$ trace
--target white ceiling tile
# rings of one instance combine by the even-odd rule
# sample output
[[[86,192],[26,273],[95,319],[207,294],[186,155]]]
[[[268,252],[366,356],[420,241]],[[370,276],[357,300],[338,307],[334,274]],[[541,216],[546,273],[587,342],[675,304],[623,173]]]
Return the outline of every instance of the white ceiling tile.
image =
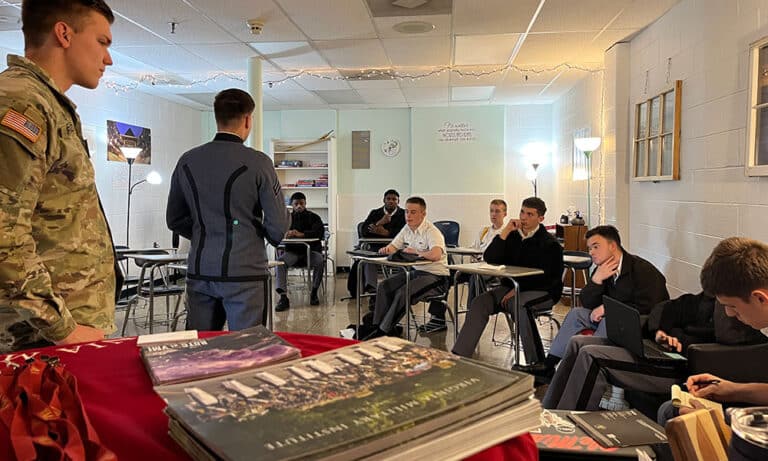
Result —
[[[438,103],[442,102],[447,103],[450,99],[450,89],[446,87],[447,88],[403,88],[403,92],[407,101],[411,103]]]
[[[249,45],[275,64],[286,70],[297,70],[328,67],[328,65],[321,55],[316,52],[307,42],[270,42],[268,43],[249,43]]]
[[[399,89],[400,86],[397,80],[393,79],[386,80],[349,80],[350,87],[361,90],[374,89],[378,90],[389,89]]]
[[[322,90],[314,91],[314,93],[326,102],[333,105],[344,104],[363,104],[364,102],[356,90],[349,89],[345,90]]]
[[[535,68],[530,68],[533,70],[527,71],[524,66],[520,69],[511,68],[507,71],[500,85],[507,86],[512,86],[534,84],[547,84],[560,73],[565,71],[564,69],[560,69],[541,72]]]
[[[180,73],[207,72],[211,70],[216,70],[213,65],[185,50],[177,46],[171,45],[160,45],[156,46],[138,46],[114,47],[115,51],[155,67],[169,72]]]
[[[334,71],[329,72],[318,72],[318,76],[303,75],[296,78],[295,82],[304,88],[311,91],[320,90],[348,90],[351,88],[349,84],[346,80],[340,78],[341,76],[338,72]]]
[[[248,86],[247,81],[244,81],[244,76],[235,76],[229,77],[219,74],[214,75],[196,74],[180,74],[179,76],[183,79],[190,82],[202,82],[194,85],[187,88],[179,89],[176,94],[187,93],[216,93],[223,90],[231,88],[237,88],[248,92]],[[215,78],[208,80],[213,77]]]
[[[403,88],[428,88],[449,87],[450,75],[448,71],[444,71],[436,74],[425,77],[419,77],[412,79],[403,77],[400,81],[400,86]],[[422,69],[400,69],[401,73],[414,76],[418,76],[425,71]]]
[[[111,29],[113,41],[113,46],[142,46],[163,45],[171,43],[171,41],[162,37],[158,34],[151,31],[116,13],[115,22],[112,24]]]
[[[567,32],[590,31],[600,31],[623,9],[632,4],[635,0],[580,0],[576,3],[572,0],[547,0],[530,32]]]
[[[269,96],[276,100],[281,104],[299,106],[321,106],[327,104],[323,100],[313,93],[305,90],[274,90],[269,93]]]
[[[391,66],[385,52],[379,40],[375,39],[373,40],[344,40],[322,41],[315,42],[315,44],[323,55],[327,58],[331,65],[338,68],[349,68],[353,69],[372,68],[383,68]]]
[[[520,34],[508,34],[506,35],[487,35],[465,36],[456,36],[455,43],[455,52],[454,65],[472,65],[505,64],[507,63],[520,37]]]
[[[537,84],[535,85],[517,85],[501,86],[497,87],[493,95],[491,103],[521,103],[527,101],[531,101],[543,98],[538,94],[547,86],[542,84]]]
[[[494,86],[466,86],[462,87],[455,87],[451,88],[451,101],[485,101],[489,100],[493,93],[495,88]]]
[[[375,38],[376,34],[370,17],[367,8],[361,0],[315,0],[311,1],[301,0],[276,0],[305,34],[314,40],[356,39]]]
[[[367,103],[376,104],[401,104],[406,102],[405,98],[401,90],[397,89],[360,89],[358,92],[363,100]]]
[[[290,41],[301,41],[307,39],[301,32],[272,0],[186,0],[194,2],[195,6],[205,13],[215,22],[242,42],[267,42]],[[246,23],[250,19],[256,19],[262,21],[264,25],[261,35],[252,35]]]
[[[259,55],[250,47],[241,43],[232,43],[230,44],[218,44],[210,45],[206,44],[196,45],[192,47],[197,54],[220,69],[227,71],[239,71],[247,67],[249,57],[256,57]]]
[[[454,33],[459,35],[474,34],[494,34],[521,33],[525,32],[539,4],[539,0],[454,0],[454,8],[453,12],[454,22]]]
[[[596,34],[595,32],[571,32],[569,33],[553,33],[529,34],[523,44],[514,62],[514,65],[545,64],[548,66],[565,63],[577,58],[578,54],[589,44]]]
[[[263,92],[280,91],[284,91],[288,90],[295,91],[304,91],[306,90],[293,79],[284,79],[287,75],[283,73],[265,73],[263,76],[263,82],[267,83],[270,82],[275,82],[271,89],[268,84],[263,85]]]
[[[451,15],[434,15],[432,16],[425,16],[415,17],[411,16],[383,17],[374,18],[374,22],[380,38],[426,37],[441,36],[449,36],[451,32]],[[420,21],[429,23],[435,26],[431,31],[419,34],[408,35],[398,32],[393,29],[394,25],[408,21]]]
[[[395,4],[395,0],[364,0],[367,4],[369,9],[374,17],[398,17],[406,15],[419,18],[426,16],[446,15],[451,13],[453,0],[425,0],[414,4],[417,6],[409,7],[400,5],[407,5],[411,2],[397,2],[401,4]]]
[[[429,37],[415,38],[383,39],[383,45],[394,67],[427,66],[438,66],[443,65],[450,60],[450,37]]]
[[[635,1],[624,9],[621,14],[609,28],[612,29],[641,29],[653,22],[669,10],[673,6],[681,0],[645,0],[643,1]]]
[[[501,79],[503,72],[499,71],[503,66],[495,65],[497,66],[479,66],[457,67],[450,74],[450,86],[473,86],[488,85],[493,86]],[[486,75],[479,75],[487,72],[491,72]]]
[[[126,19],[137,23],[169,41],[180,44],[203,43],[224,43],[233,41],[234,37],[225,30],[192,7],[182,1],[132,0],[110,1],[110,5],[117,16],[122,16]],[[175,30],[172,34],[171,22],[177,23]]]

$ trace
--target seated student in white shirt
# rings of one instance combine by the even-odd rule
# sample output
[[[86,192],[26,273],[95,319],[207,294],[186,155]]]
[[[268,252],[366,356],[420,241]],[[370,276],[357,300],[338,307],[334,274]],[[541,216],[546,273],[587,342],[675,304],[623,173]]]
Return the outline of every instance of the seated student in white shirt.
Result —
[[[471,247],[484,252],[493,240],[495,236],[501,232],[504,226],[504,221],[507,215],[507,205],[505,201],[501,199],[495,199],[490,202],[489,210],[490,218],[490,225],[483,226],[478,233]],[[484,277],[466,274],[459,274],[458,283],[468,282],[468,289],[467,306],[477,294],[485,291],[486,284],[494,277]],[[479,262],[483,260],[482,253],[481,255],[472,257],[472,262]]]
[[[379,250],[380,254],[389,255],[399,250],[412,254],[416,254],[433,263],[417,266],[410,272],[410,305],[414,304],[427,297],[442,294],[448,290],[449,274],[444,236],[439,229],[426,219],[426,202],[420,197],[409,197],[405,203],[406,224],[390,244]],[[377,287],[376,301],[373,317],[373,324],[379,328],[371,337],[392,334],[393,328],[404,314],[405,275],[401,270],[379,283]],[[436,317],[442,316],[444,323],[445,308],[441,306],[440,312],[430,312]]]

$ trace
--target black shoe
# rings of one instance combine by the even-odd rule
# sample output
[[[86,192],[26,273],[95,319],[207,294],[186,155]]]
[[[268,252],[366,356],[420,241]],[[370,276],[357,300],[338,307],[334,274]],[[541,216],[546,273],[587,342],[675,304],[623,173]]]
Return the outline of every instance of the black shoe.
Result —
[[[313,290],[311,291],[310,300],[310,305],[311,305],[315,306],[320,304],[320,302],[317,294],[317,290]]]
[[[535,379],[536,386],[550,383],[555,372],[555,368],[550,367],[543,363],[534,363],[529,365],[515,365],[511,368],[514,370],[533,375]]]
[[[447,328],[445,319],[433,316],[428,322],[427,324],[418,326],[418,331],[424,334],[428,334],[446,330]]]
[[[276,306],[275,305],[275,310],[276,312],[280,312],[288,310],[290,307],[290,303],[288,297],[284,295],[281,295],[280,299]]]

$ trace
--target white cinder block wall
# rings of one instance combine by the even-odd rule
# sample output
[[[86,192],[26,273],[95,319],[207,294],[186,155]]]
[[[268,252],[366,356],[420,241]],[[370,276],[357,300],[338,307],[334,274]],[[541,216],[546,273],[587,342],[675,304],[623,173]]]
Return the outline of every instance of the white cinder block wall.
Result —
[[[745,154],[745,132],[748,109],[748,51],[749,43],[768,34],[768,1],[684,0],[631,41],[630,106],[669,87],[677,79],[683,80],[682,108],[681,180],[661,183],[630,183],[630,250],[654,262],[666,275],[671,295],[700,290],[699,275],[701,266],[717,242],[724,237],[740,235],[768,241],[768,178],[746,177],[744,172]],[[630,114],[630,127],[634,125],[634,114]]]

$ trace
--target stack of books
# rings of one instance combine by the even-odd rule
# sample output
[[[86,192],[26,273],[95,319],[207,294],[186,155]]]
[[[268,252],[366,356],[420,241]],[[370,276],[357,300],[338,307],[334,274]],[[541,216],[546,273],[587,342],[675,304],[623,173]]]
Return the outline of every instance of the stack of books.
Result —
[[[460,459],[538,427],[540,406],[534,398],[532,376],[500,369],[396,338],[385,337],[345,347],[307,358],[204,380],[160,386],[155,389],[166,401],[170,435],[196,460],[376,459]]]
[[[324,174],[315,180],[315,187],[328,187],[328,175]]]
[[[312,179],[298,179],[296,182],[296,186],[299,187],[314,187],[316,182]]]

